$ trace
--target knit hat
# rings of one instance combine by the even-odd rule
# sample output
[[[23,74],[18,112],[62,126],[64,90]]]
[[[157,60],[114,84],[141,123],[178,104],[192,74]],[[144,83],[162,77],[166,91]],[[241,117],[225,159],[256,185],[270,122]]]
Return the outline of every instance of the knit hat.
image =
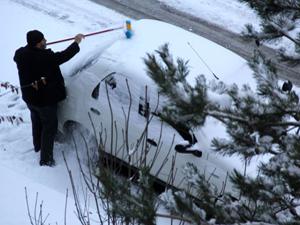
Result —
[[[32,47],[36,46],[37,43],[41,42],[44,38],[44,37],[43,33],[37,30],[32,30],[27,33],[27,41],[28,45]]]

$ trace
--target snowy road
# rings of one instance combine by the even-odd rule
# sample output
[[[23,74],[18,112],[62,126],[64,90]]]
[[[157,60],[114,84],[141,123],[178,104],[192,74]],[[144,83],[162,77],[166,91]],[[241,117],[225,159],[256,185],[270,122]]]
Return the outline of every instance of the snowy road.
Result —
[[[252,43],[245,42],[238,34],[234,33],[202,19],[177,10],[173,8],[155,0],[139,1],[141,0],[90,0],[104,6],[115,10],[123,14],[135,19],[147,18],[156,19],[176,25],[200,35],[221,45],[240,55],[246,59],[250,59],[253,52],[253,50],[257,47]],[[279,70],[279,76],[284,79],[290,79],[295,84],[300,85],[300,66],[294,67],[281,63],[276,65]],[[259,48],[266,54],[273,57],[276,51],[264,46]]]

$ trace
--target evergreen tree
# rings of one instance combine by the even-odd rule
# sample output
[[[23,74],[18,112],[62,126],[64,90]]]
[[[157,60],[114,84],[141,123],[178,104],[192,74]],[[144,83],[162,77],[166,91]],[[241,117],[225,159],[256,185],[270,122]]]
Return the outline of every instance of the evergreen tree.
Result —
[[[238,1],[246,3],[254,10],[255,10],[261,19],[261,31],[256,31],[251,24],[247,24],[245,32],[243,32],[245,37],[251,40],[255,38],[257,44],[259,45],[260,41],[265,42],[273,42],[283,38],[287,39],[294,44],[294,51],[287,51],[283,48],[278,52],[282,59],[293,64],[300,64],[300,33],[298,28],[300,17],[300,0],[263,0],[265,1],[257,0],[240,0]]]
[[[139,169],[139,178],[133,186],[131,179],[123,177],[111,170],[112,168],[101,167],[96,175],[97,179],[102,183],[102,187],[98,189],[100,198],[108,200],[109,204],[106,211],[110,216],[115,218],[114,224],[126,224],[155,225],[157,206],[157,196],[153,188],[153,180],[150,176],[149,167],[144,167]]]
[[[279,86],[276,71],[270,62],[259,52],[255,52],[255,57],[250,63],[257,85],[256,92],[246,85],[240,88],[236,85],[227,85],[221,82],[208,82],[203,75],[196,77],[196,85],[192,86],[185,80],[188,73],[188,63],[179,58],[175,64],[167,45],[163,45],[155,54],[148,54],[144,60],[147,66],[147,73],[158,85],[160,93],[169,99],[159,116],[163,119],[167,118],[176,122],[188,124],[192,128],[200,127],[204,124],[207,117],[212,117],[222,122],[226,128],[230,139],[214,139],[211,146],[215,151],[225,155],[240,155],[246,160],[250,160],[253,156],[269,154],[270,158],[269,163],[261,163],[258,176],[254,178],[245,176],[236,170],[230,177],[231,181],[238,190],[241,196],[238,200],[229,193],[219,194],[209,186],[209,182],[191,165],[187,165],[187,172],[198,179],[186,179],[197,192],[200,200],[196,204],[186,199],[186,195],[181,192],[174,193],[172,197],[165,197],[166,202],[171,199],[174,204],[167,204],[171,211],[180,213],[187,212],[196,224],[200,224],[205,220],[210,220],[214,219],[216,223],[234,224],[232,223],[260,222],[276,224],[298,224],[300,220],[300,138],[298,134],[300,127],[300,112],[299,97],[294,90],[285,91]],[[230,107],[224,107],[208,99],[208,90],[219,94],[226,95],[230,98],[232,103]]]

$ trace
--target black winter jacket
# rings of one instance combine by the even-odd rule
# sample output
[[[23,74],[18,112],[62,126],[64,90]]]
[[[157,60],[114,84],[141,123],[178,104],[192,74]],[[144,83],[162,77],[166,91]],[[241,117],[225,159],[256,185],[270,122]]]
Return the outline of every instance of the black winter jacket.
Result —
[[[54,52],[50,49],[40,49],[35,47],[31,47],[27,46],[19,48],[15,53],[14,60],[17,65],[23,100],[27,103],[39,107],[52,105],[66,98],[66,95],[64,81],[59,65],[62,64],[72,58],[75,54],[79,52],[79,45],[75,42],[63,51],[59,52]],[[31,84],[35,82],[37,81],[38,88],[34,88]],[[46,82],[44,83],[40,78],[45,77]]]

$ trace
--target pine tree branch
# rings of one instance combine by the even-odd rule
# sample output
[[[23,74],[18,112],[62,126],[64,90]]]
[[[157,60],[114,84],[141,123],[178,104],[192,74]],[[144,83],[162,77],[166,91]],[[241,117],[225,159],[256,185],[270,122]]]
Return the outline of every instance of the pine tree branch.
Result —
[[[288,1],[281,2],[279,1],[270,1],[252,0],[239,0],[240,2],[244,2],[246,3],[252,8],[259,13],[260,16],[264,16],[266,13],[271,14],[273,14],[279,11],[280,8],[280,11],[294,11],[299,12],[300,9],[299,4],[292,4]]]
[[[250,125],[248,126],[253,126],[268,127],[272,126],[281,127],[285,127],[289,126],[300,127],[300,122],[287,121],[285,122],[272,122],[262,123],[262,121],[256,121],[252,122],[246,119],[230,114],[218,111],[206,111],[205,113],[210,116],[211,116],[216,119],[217,119],[222,122],[224,122],[224,118],[240,122],[246,124]]]
[[[236,116],[235,116],[232,114],[224,113],[220,111],[207,111],[206,114],[216,119],[217,119],[222,122],[226,122],[225,121],[224,119],[228,119],[237,121],[245,124],[249,124],[249,121],[240,117]]]
[[[273,21],[272,21],[269,19],[268,23],[272,26],[280,33],[288,39],[290,40],[297,45],[300,46],[300,43],[296,41],[297,40],[292,37],[284,30],[277,24]]]
[[[156,216],[159,217],[173,219],[181,221],[186,221],[184,222],[192,223],[192,221],[186,218],[174,215],[168,215],[164,214],[156,213]]]
[[[263,127],[271,127],[269,126],[276,127],[282,127],[291,126],[300,127],[300,122],[296,122],[289,121],[285,122],[281,122],[267,123],[263,124],[262,128]],[[255,122],[257,123],[252,123],[255,124],[262,124],[259,122]]]

